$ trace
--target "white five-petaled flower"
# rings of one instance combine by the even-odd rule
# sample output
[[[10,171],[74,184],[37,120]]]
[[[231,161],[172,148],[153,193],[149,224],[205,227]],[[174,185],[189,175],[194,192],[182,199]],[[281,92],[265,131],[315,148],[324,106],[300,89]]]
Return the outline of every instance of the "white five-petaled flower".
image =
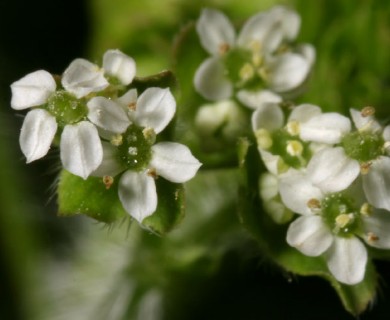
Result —
[[[211,9],[204,9],[197,23],[196,28],[202,45],[211,55],[200,66],[196,72],[194,82],[196,90],[207,99],[214,100],[226,99],[232,96],[236,84],[232,77],[243,83],[258,76],[260,82],[264,82],[266,87],[278,93],[288,92],[300,86],[306,78],[314,61],[315,52],[313,47],[307,44],[301,45],[292,50],[285,45],[295,39],[300,27],[300,18],[295,12],[281,6],[277,6],[269,10],[255,15],[246,22],[237,37],[234,27],[225,15],[219,11]],[[234,68],[236,74],[230,74],[225,59],[234,50],[239,50],[238,60],[231,62],[236,65],[242,63],[240,66]]]
[[[120,176],[118,194],[121,202],[126,211],[141,224],[143,219],[154,213],[157,207],[157,197],[155,179],[158,175],[174,183],[183,183],[194,177],[201,164],[191,153],[187,147],[181,144],[172,142],[159,142],[154,144],[155,135],[163,131],[172,119],[176,110],[176,102],[169,89],[153,88],[147,88],[137,99],[137,92],[134,88],[115,101],[100,97],[92,98],[88,104],[89,112],[88,117],[101,131],[102,136],[111,140],[111,143],[103,143],[104,153],[102,164],[92,175],[97,176],[115,176],[122,172],[124,173]]]
[[[301,216],[290,224],[287,233],[287,242],[307,256],[324,256],[331,274],[339,281],[351,285],[359,283],[364,278],[367,260],[367,250],[360,239],[364,240],[370,246],[383,249],[390,249],[390,236],[388,232],[390,225],[390,213],[383,210],[378,210],[365,203],[360,191],[353,190],[346,194],[342,193],[335,194],[329,193],[313,185],[305,174],[301,172],[294,172],[281,178],[279,187],[282,200],[286,207]]]
[[[17,110],[35,108],[28,112],[24,121],[19,139],[22,151],[26,157],[28,163],[43,157],[47,154],[58,128],[59,117],[64,118],[64,114],[74,114],[71,109],[76,110],[77,115],[75,119],[66,118],[61,120],[61,125],[63,129],[60,142],[61,160],[65,169],[74,174],[86,179],[92,171],[98,167],[102,160],[103,154],[101,142],[97,130],[93,124],[86,120],[81,109],[83,108],[77,100],[93,92],[97,92],[106,88],[109,84],[104,76],[104,72],[119,79],[124,85],[131,82],[135,73],[135,65],[133,60],[117,50],[110,50],[105,53],[103,61],[103,69],[84,59],[77,59],[72,62],[63,74],[61,82],[66,91],[56,91],[57,85],[53,76],[45,70],[39,70],[25,76],[11,85],[12,94],[11,107]],[[63,103],[64,99],[68,99],[67,111],[55,103]],[[51,98],[52,99],[50,112],[46,106]],[[71,96],[78,98],[72,100]],[[70,96],[64,98],[65,94]]]

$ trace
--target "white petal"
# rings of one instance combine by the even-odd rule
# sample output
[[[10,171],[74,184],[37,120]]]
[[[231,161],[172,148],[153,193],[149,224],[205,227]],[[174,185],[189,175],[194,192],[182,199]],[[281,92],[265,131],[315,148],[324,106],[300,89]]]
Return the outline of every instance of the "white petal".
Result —
[[[56,89],[56,84],[54,79],[52,75],[46,71],[40,70],[29,74],[25,76],[19,80],[11,84],[12,95],[11,102],[11,106],[13,109],[20,110],[35,106],[41,105],[45,103],[49,97]]]
[[[137,125],[145,127],[153,128],[156,133],[161,132],[168,124],[172,119],[176,111],[176,103],[175,99],[168,88],[164,89],[155,87],[152,87],[145,90],[138,99],[135,112],[133,113],[134,117],[134,121]]]
[[[269,201],[274,198],[278,195],[279,187],[279,182],[277,176],[273,174],[267,173],[263,173],[265,174],[262,174],[259,180],[259,189],[260,195],[264,202],[265,201]]]
[[[253,91],[249,90],[240,90],[237,94],[237,98],[241,103],[250,108],[255,109],[256,109],[266,103],[278,103],[282,102],[282,98],[278,95],[268,90]]]
[[[390,212],[383,210],[374,210],[373,214],[368,216],[363,216],[362,220],[362,224],[364,233],[363,236],[365,241],[371,246],[382,249],[390,249]],[[377,237],[374,239],[371,237],[373,236]]]
[[[321,201],[324,196],[320,189],[314,186],[306,175],[302,173],[298,172],[297,173],[288,175],[280,178],[279,185],[279,190],[281,198],[286,207],[296,213],[304,215],[311,215],[313,214],[312,210],[308,207],[309,200],[315,199]]]
[[[259,129],[265,129],[269,131],[273,131],[278,129],[282,127],[284,123],[284,115],[280,106],[276,103],[266,103],[259,106],[253,114],[251,120],[252,124],[252,128],[255,132]]]
[[[310,67],[312,67],[315,61],[316,57],[316,53],[315,49],[312,45],[308,44],[301,44],[296,47],[294,51],[302,56],[308,63]]]
[[[95,170],[96,170],[102,161],[103,153],[101,142],[96,128],[91,122],[83,121],[74,125],[66,125],[61,136],[60,149],[61,160],[64,168],[73,174],[81,177],[85,179]]]
[[[104,53],[103,59],[103,67],[106,73],[111,76],[118,78],[123,85],[127,85],[131,83],[136,73],[136,65],[134,60],[130,57],[126,55],[119,50],[109,50]]]
[[[135,89],[130,89],[123,95],[116,100],[116,102],[120,103],[126,110],[130,109],[127,107],[131,104],[136,104],[137,100],[137,90]]]
[[[293,109],[288,119],[288,121],[296,121],[302,124],[302,123],[306,122],[312,118],[316,116],[321,114],[321,108],[317,106],[310,104],[301,104]]]
[[[276,24],[280,24],[282,28],[283,36],[284,39],[291,41],[295,39],[299,31],[301,22],[300,17],[296,12],[285,7],[281,6],[273,6],[269,11],[269,15],[272,17]]]
[[[96,125],[101,128],[109,131],[115,133],[123,133],[127,128],[131,124],[127,114],[121,106],[115,102],[104,97],[94,97],[87,103],[88,111],[88,119]]]
[[[153,178],[149,176],[144,172],[134,172],[129,170],[124,173],[120,179],[118,194],[121,202],[125,210],[136,220],[141,224],[143,219],[153,214],[157,207],[157,195],[155,182]]]
[[[300,136],[302,140],[316,142],[332,144],[339,143],[344,135],[351,131],[351,124],[348,118],[337,113],[324,113],[313,117],[304,123],[300,127]]]
[[[268,171],[275,175],[279,175],[279,164],[281,157],[278,155],[274,155],[271,153],[267,151],[262,149],[259,147],[258,149],[262,160],[264,164]]]
[[[194,157],[186,146],[178,143],[168,142],[161,142],[152,146],[152,157],[149,166],[156,169],[157,174],[172,182],[178,183],[182,183],[187,181],[194,177],[201,165],[201,163]]]
[[[368,202],[377,208],[385,209],[390,211],[390,157],[382,156],[377,159],[373,161],[371,165],[367,174],[363,175],[363,186]]]
[[[390,125],[387,125],[384,129],[382,134],[383,138],[386,141],[384,142],[390,141]]]
[[[65,71],[62,78],[62,84],[65,89],[69,92],[73,94],[78,98],[84,97],[90,93],[100,91],[106,88],[109,84],[104,77],[103,71],[96,65],[84,59],[79,59],[74,60]]]
[[[57,124],[55,118],[46,111],[42,109],[34,109],[27,113],[23,123],[19,139],[21,150],[26,157],[28,163],[45,156],[49,150],[57,129]]]
[[[221,46],[228,44],[231,48],[234,44],[235,38],[235,31],[233,26],[226,16],[219,11],[207,8],[202,10],[201,16],[197,22],[196,27],[197,32],[200,38],[201,43],[205,50],[207,50],[211,55],[215,55],[219,54]]]
[[[251,49],[255,43],[259,44],[260,53],[264,51],[271,52],[275,50],[279,45],[283,39],[283,32],[279,22],[276,18],[268,13],[270,12],[261,12],[251,17],[251,18],[245,23],[240,32],[237,42],[239,46]]]
[[[362,112],[355,109],[350,109],[350,113],[355,126],[358,130],[367,130],[371,132],[375,132],[379,131],[383,128],[382,127],[376,120],[374,116],[367,116],[363,117],[361,113]]]
[[[289,91],[299,86],[306,78],[310,70],[310,66],[309,62],[300,55],[292,53],[284,53],[269,61],[266,66],[267,70],[267,79],[266,79],[269,83],[271,89],[277,92],[284,92]]]
[[[333,276],[340,282],[350,285],[356,284],[362,281],[364,277],[367,260],[367,250],[361,241],[354,237],[348,238],[335,237],[333,244],[329,250],[327,256],[327,261],[328,267]]]
[[[324,223],[321,217],[316,215],[309,216],[304,216],[300,217],[290,224],[287,233],[287,241],[289,245],[295,247],[304,254],[308,256],[318,256],[325,252],[330,246],[333,240],[333,236]]]
[[[347,157],[344,151],[340,146],[335,148],[326,148],[321,150],[313,156],[308,165],[307,170],[307,174],[314,185],[321,189],[324,193],[331,192],[338,192],[347,188],[358,176],[360,172],[360,167],[357,161]]]
[[[110,176],[114,177],[121,172],[123,172],[125,169],[118,160],[118,149],[110,143],[103,141],[102,142],[103,154],[103,158],[101,163],[98,168],[91,173],[91,176],[101,177],[106,176]]]
[[[226,99],[230,98],[233,92],[233,85],[227,77],[225,73],[225,69],[224,65],[221,60],[217,57],[212,57],[205,60],[199,67],[196,71],[194,79],[194,85],[197,92],[205,98],[211,100],[219,100]]]

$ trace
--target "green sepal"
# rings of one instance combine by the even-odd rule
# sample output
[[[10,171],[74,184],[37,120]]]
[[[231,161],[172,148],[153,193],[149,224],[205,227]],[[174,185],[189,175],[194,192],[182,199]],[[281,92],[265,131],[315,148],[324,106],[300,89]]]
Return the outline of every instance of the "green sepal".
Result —
[[[160,235],[164,235],[170,231],[181,222],[185,214],[185,194],[183,185],[172,183],[162,178],[156,178],[156,185],[158,200],[157,210],[153,214],[142,221],[142,225],[149,229],[154,233]]]
[[[108,190],[100,177],[90,177],[85,180],[72,174],[65,170],[62,170],[60,174],[57,192],[58,192],[58,204],[59,210],[58,215],[62,217],[66,217],[83,214],[102,222],[110,223],[122,218],[129,216],[123,208],[118,196],[118,179],[114,179],[114,182]]]
[[[365,277],[362,282],[356,285],[348,285],[342,284],[336,280],[328,270],[324,257],[309,257],[304,255],[294,248],[290,247],[286,241],[286,237],[288,225],[279,225],[273,222],[267,213],[265,213],[260,200],[257,181],[263,167],[255,143],[251,143],[248,139],[242,139],[239,143],[238,150],[239,161],[241,173],[241,186],[239,192],[239,217],[242,224],[255,238],[258,242],[263,253],[275,263],[288,272],[303,276],[319,276],[328,280],[337,293],[346,310],[352,314],[357,315],[363,312],[375,297],[376,290],[378,286],[378,278],[374,267],[370,259],[367,265]]]

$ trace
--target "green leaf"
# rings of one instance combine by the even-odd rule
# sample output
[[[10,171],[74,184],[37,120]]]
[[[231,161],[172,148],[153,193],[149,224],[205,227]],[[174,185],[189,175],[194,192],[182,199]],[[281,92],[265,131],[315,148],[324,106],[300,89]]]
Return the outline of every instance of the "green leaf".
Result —
[[[144,219],[142,223],[143,225],[158,235],[163,235],[170,231],[181,222],[185,214],[185,196],[184,189],[182,184],[174,184],[162,178],[158,178],[156,181],[156,185],[158,197],[158,204],[156,212],[152,215]]]
[[[290,247],[286,241],[287,226],[275,224],[271,219],[268,214],[265,213],[259,198],[258,185],[257,181],[262,167],[257,148],[246,139],[242,139],[239,144],[239,160],[243,185],[240,189],[239,206],[239,214],[240,220],[243,225],[257,240],[263,252],[274,262],[289,272],[304,276],[320,276],[329,281],[336,291],[340,298],[346,310],[352,314],[357,315],[363,312],[374,298],[378,282],[376,272],[370,260],[367,266],[365,278],[359,284],[351,286],[339,283],[332,275],[327,268],[325,259],[322,257],[309,257],[304,255],[294,248]]]
[[[72,174],[65,170],[62,170],[60,177],[57,192],[58,190],[58,199],[59,211],[58,215],[64,217],[83,214],[102,222],[110,223],[124,217],[128,217],[128,215],[123,208],[118,196],[118,192],[117,179],[115,179],[113,184],[108,190],[100,177],[90,177],[86,180]]]

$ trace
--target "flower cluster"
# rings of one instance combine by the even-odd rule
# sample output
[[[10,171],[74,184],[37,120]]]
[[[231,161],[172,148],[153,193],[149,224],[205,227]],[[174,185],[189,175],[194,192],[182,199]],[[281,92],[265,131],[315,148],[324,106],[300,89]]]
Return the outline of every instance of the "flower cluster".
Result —
[[[308,256],[324,256],[330,271],[338,281],[348,284],[357,284],[364,278],[367,259],[367,250],[363,242],[370,246],[383,249],[390,249],[390,237],[388,231],[390,227],[389,197],[390,193],[390,159],[388,155],[388,148],[390,144],[390,126],[382,127],[374,118],[374,107],[365,107],[360,111],[350,109],[354,127],[348,118],[337,113],[322,113],[318,106],[304,104],[294,107],[283,102],[272,102],[263,99],[252,117],[252,127],[257,140],[258,149],[263,161],[269,172],[261,180],[261,195],[269,212],[276,222],[283,223],[291,221],[294,213],[301,215],[290,224],[287,233],[287,243]]]
[[[114,177],[120,174],[118,193],[124,208],[133,218],[140,222],[155,211],[157,207],[157,195],[154,180],[158,175],[174,183],[182,183],[192,178],[200,167],[200,163],[185,145],[172,142],[160,142],[155,144],[157,134],[161,132],[173,118],[176,110],[176,102],[169,89],[154,87],[148,88],[137,98],[137,90],[129,88],[136,74],[136,65],[133,59],[118,50],[108,50],[103,57],[102,68],[84,59],[75,59],[61,76],[54,76],[43,70],[36,71],[25,76],[11,85],[12,94],[11,107],[17,110],[31,109],[27,114],[23,123],[19,140],[22,151],[29,162],[42,158],[47,154],[52,144],[59,145],[62,165],[67,171],[84,179],[90,176],[100,176],[108,188],[113,182]]]
[[[293,11],[281,6],[277,6],[267,11],[256,14],[245,23],[237,36],[232,24],[223,13],[213,9],[204,9],[197,23],[196,27],[202,46],[211,56],[201,64],[195,74],[194,83],[196,90],[205,98],[211,100],[218,100],[230,98],[237,93],[237,97],[244,105],[251,106],[258,95],[271,91],[280,94],[291,93],[303,84],[309,73],[315,57],[315,50],[310,44],[292,45],[300,29],[300,17]]]

